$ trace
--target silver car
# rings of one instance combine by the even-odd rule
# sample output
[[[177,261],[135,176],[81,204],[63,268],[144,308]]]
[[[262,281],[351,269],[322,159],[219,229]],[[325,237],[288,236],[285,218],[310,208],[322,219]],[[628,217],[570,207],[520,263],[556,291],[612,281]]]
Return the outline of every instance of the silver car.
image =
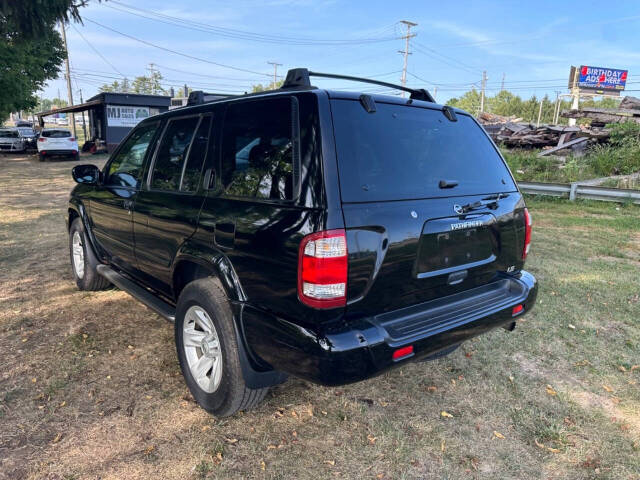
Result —
[[[17,128],[0,128],[0,151],[23,152],[25,151],[25,146],[24,139]]]

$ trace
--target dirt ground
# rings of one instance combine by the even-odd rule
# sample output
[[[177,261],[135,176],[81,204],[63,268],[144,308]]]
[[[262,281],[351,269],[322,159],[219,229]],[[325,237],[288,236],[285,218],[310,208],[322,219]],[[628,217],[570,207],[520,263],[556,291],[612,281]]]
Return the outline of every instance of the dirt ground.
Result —
[[[174,348],[172,326],[120,290],[80,293],[72,280],[64,218],[74,161],[38,162],[35,157],[0,155],[0,466],[0,479],[211,479],[215,478],[502,479],[640,479],[640,209],[634,206],[599,203],[529,200],[534,223],[533,245],[528,267],[541,281],[539,303],[512,334],[500,329],[466,344],[446,358],[428,363],[410,364],[375,379],[342,388],[323,388],[294,378],[273,389],[258,409],[218,421],[196,406],[182,380]],[[83,157],[80,162],[104,163],[104,157]]]

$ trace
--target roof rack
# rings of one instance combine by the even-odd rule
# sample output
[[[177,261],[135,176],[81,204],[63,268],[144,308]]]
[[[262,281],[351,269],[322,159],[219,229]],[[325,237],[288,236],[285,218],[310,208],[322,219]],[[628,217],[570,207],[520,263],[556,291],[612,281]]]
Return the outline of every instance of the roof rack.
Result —
[[[305,68],[296,68],[288,71],[281,89],[306,88],[312,88],[309,77],[313,76],[318,77],[339,79],[367,83],[378,85],[410,93],[410,99],[421,100],[436,103],[433,97],[426,89],[414,89],[403,86],[381,81],[352,76],[326,73],[312,72]]]
[[[218,93],[207,93],[203,91],[200,90],[196,91],[191,91],[189,94],[186,106],[197,105],[228,97],[233,95],[222,94]]]

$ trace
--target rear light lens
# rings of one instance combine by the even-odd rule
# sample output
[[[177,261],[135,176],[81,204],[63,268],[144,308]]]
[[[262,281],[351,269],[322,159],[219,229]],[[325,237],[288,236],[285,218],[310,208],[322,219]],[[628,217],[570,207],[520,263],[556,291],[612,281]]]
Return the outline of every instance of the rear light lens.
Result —
[[[413,345],[408,345],[410,346],[403,347],[398,349],[393,352],[392,357],[393,360],[399,360],[406,357],[413,355],[414,349],[413,350]]]
[[[521,304],[514,306],[512,309],[512,316],[514,316],[518,315],[524,311],[524,308],[523,304]]]
[[[531,216],[527,208],[524,209],[525,227],[525,239],[523,251],[522,255],[522,259],[525,260],[530,250],[531,239],[532,227],[532,221]]]
[[[37,140],[40,142],[45,142],[46,140],[45,138],[41,137]]]
[[[320,309],[346,306],[347,260],[347,250],[346,235],[343,229],[319,232],[305,236],[300,243],[298,269],[298,296],[303,304]]]
[[[74,142],[76,139],[74,137],[70,137],[69,140],[69,141]]]

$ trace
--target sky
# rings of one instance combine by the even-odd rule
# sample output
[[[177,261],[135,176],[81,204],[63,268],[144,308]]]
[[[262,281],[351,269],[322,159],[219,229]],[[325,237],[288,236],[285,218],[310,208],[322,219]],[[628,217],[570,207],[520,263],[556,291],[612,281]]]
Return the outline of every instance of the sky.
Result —
[[[418,24],[410,30],[417,35],[410,39],[406,85],[430,90],[440,104],[480,85],[483,71],[487,72],[487,94],[492,95],[499,91],[504,77],[504,87],[523,97],[565,94],[571,64],[628,69],[627,90],[640,92],[640,73],[635,81],[634,72],[640,72],[640,2],[633,0],[618,0],[613,7],[603,7],[603,1],[460,1],[266,0],[111,0],[99,2],[92,0],[81,11],[83,24],[71,23],[67,29],[74,103],[79,103],[79,90],[85,100],[99,92],[100,85],[149,73],[149,63],[164,76],[164,87],[188,85],[193,89],[224,93],[242,93],[258,83],[267,84],[273,79],[274,67],[267,62],[277,62],[279,77],[289,68],[304,67],[317,71],[368,77],[400,84],[403,57],[405,26],[399,21],[407,20]],[[326,79],[311,79],[314,86],[388,93],[384,88]],[[66,97],[66,83],[61,71],[60,78],[49,82],[41,93],[45,98]]]

